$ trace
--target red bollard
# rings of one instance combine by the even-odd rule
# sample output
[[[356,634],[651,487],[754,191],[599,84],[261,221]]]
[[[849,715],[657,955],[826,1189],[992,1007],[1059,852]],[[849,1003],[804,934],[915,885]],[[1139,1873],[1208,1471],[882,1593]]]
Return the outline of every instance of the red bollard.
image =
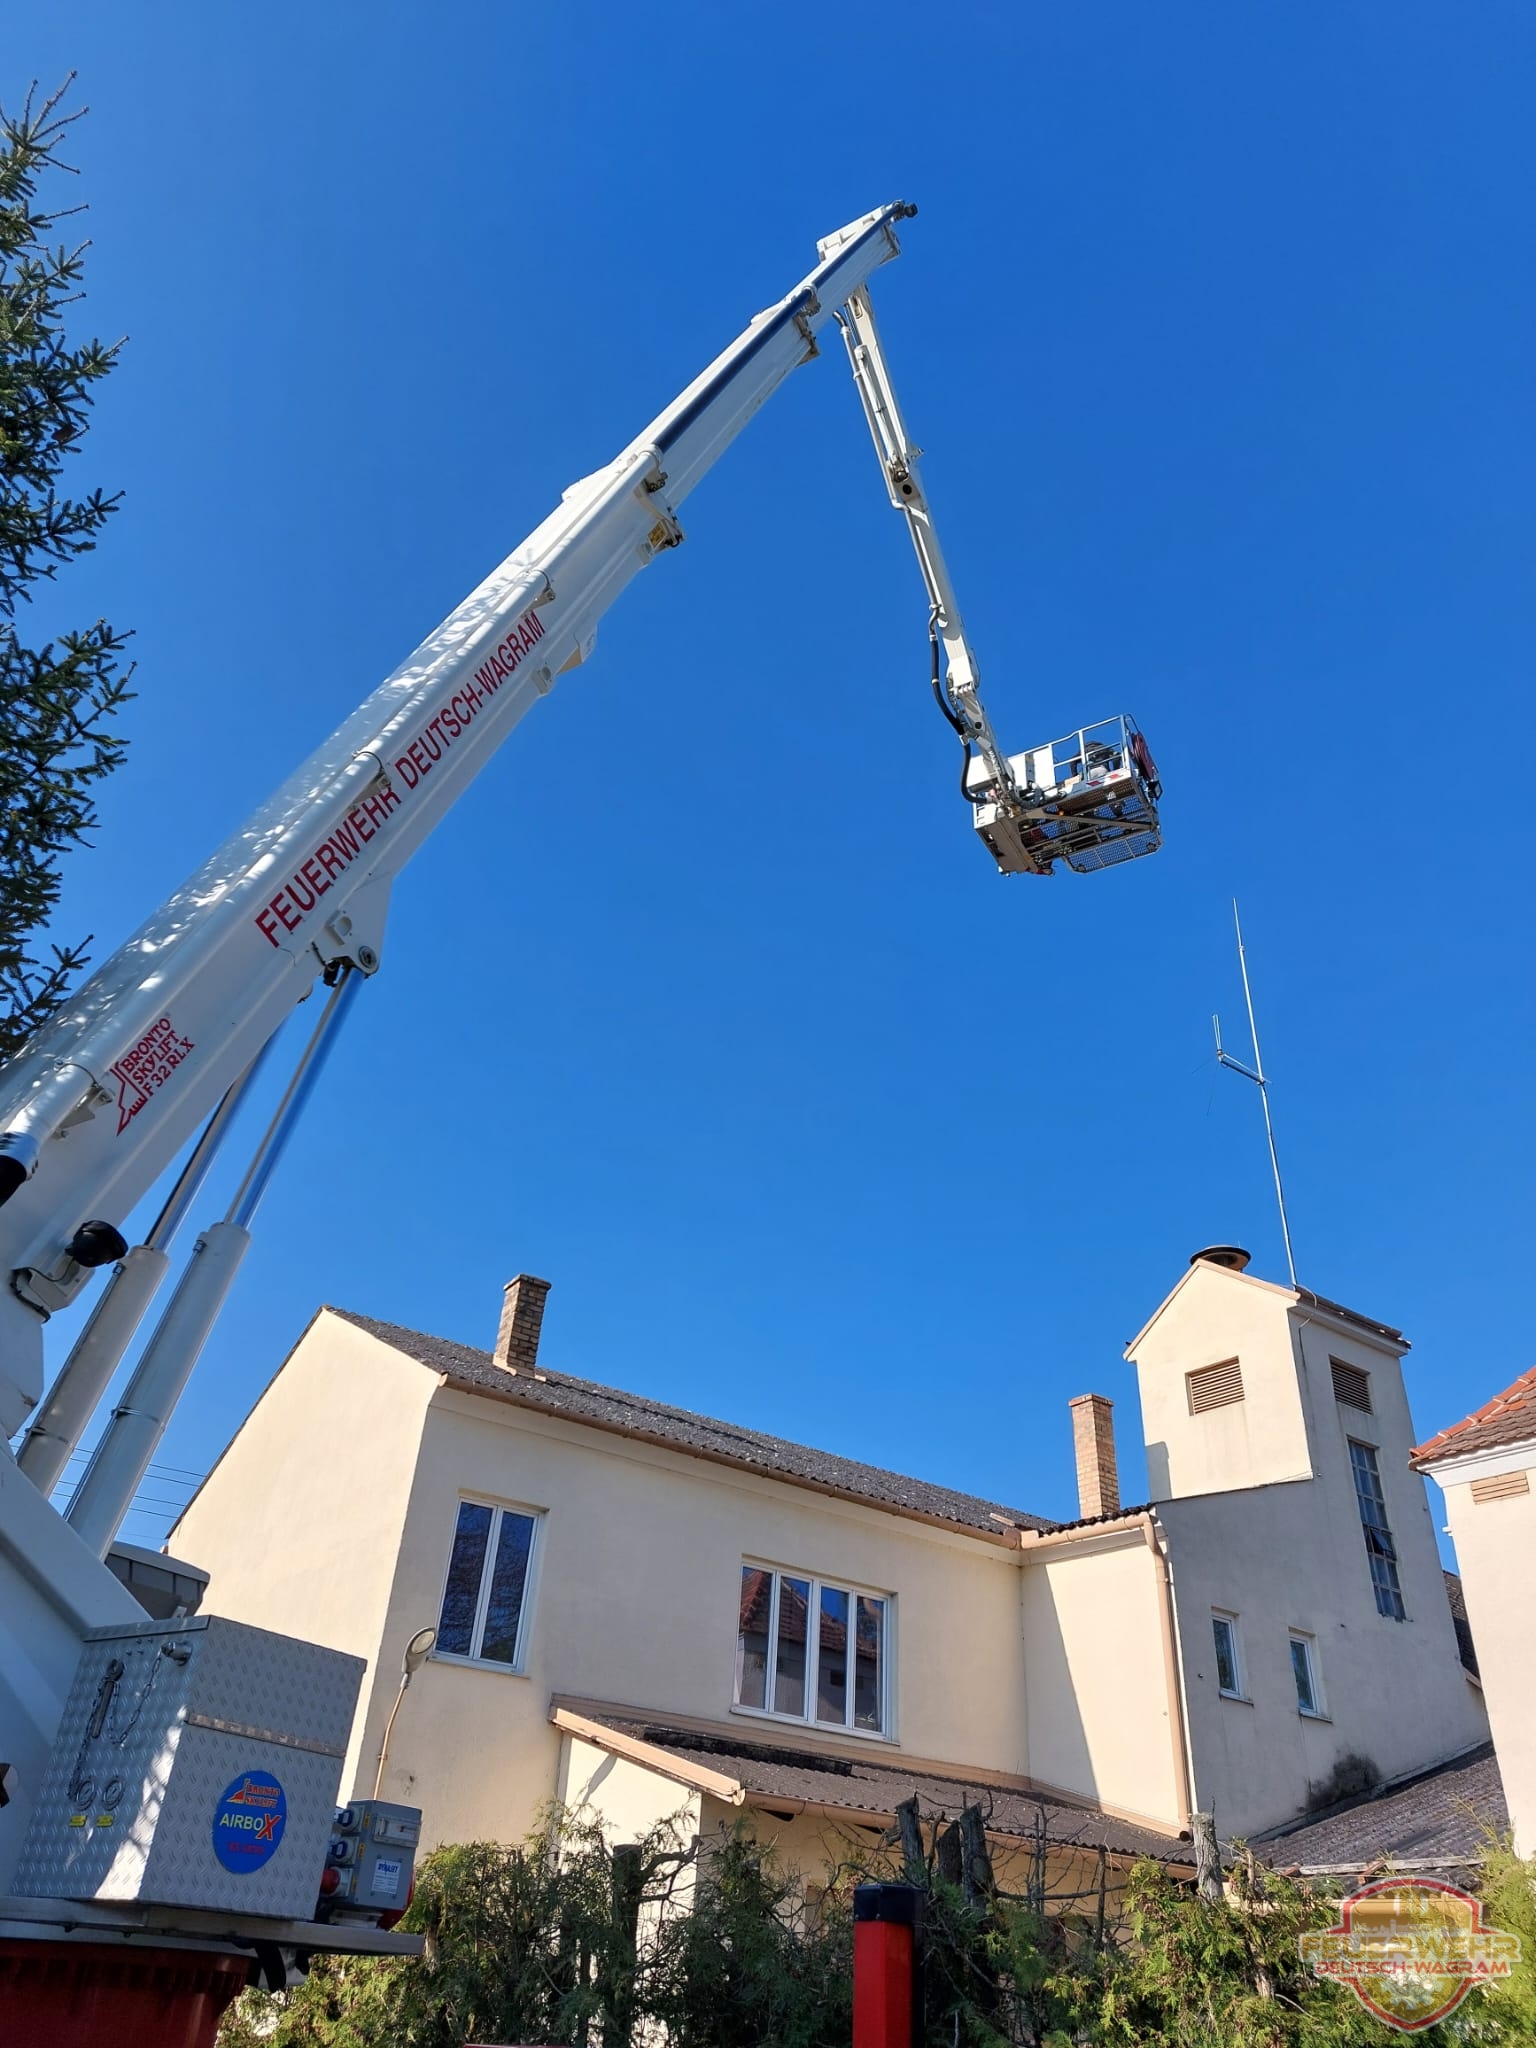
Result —
[[[871,1883],[858,1886],[854,1893],[854,1983],[852,2048],[917,2048],[921,2023],[918,1938],[921,1925],[922,1892],[912,1885]]]

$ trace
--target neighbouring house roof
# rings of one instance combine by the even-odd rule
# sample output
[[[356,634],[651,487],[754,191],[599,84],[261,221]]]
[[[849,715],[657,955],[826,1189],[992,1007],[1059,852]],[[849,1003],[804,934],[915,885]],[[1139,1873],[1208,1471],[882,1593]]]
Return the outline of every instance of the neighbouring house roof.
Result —
[[[1139,1346],[1181,1291],[1192,1282],[1196,1274],[1215,1271],[1231,1282],[1283,1297],[1289,1305],[1309,1307],[1351,1326],[1400,1353],[1412,1348],[1400,1330],[1348,1308],[1304,1287],[1290,1287],[1263,1279],[1255,1274],[1198,1260],[1191,1264],[1125,1348],[1124,1357],[1133,1360]]]
[[[643,1396],[540,1368],[538,1376],[499,1367],[489,1353],[334,1307],[330,1312],[441,1375],[455,1388],[512,1402],[539,1412],[722,1463],[913,1518],[1008,1540],[1010,1530],[1055,1528],[1047,1518],[664,1404]]]
[[[1462,1421],[1443,1430],[1413,1450],[1409,1461],[1421,1471],[1434,1463],[1464,1455],[1498,1449],[1536,1439],[1536,1367],[1532,1368],[1497,1396]]]
[[[1451,1610],[1461,1663],[1466,1670],[1480,1679],[1480,1671],[1466,1606],[1462,1581],[1459,1574],[1445,1569],[1442,1573]]]
[[[1148,1856],[1181,1867],[1192,1863],[1188,1841],[1027,1787],[1009,1787],[927,1769],[917,1773],[882,1755],[866,1760],[675,1728],[665,1722],[604,1712],[582,1720],[576,1731],[601,1744],[605,1728],[626,1744],[623,1753],[638,1761],[641,1747],[655,1751],[657,1767],[670,1776],[683,1766],[691,1779],[706,1772],[726,1781],[741,1796],[707,1785],[719,1797],[785,1818],[805,1809],[847,1813],[851,1824],[890,1824],[899,1806],[916,1795],[923,1816],[954,1818],[968,1805],[980,1805],[990,1837],[1034,1842],[1043,1827],[1047,1842],[1058,1848],[1104,1849],[1125,1861]],[[557,1725],[575,1722],[573,1716],[556,1714]]]
[[[1351,1876],[1383,1861],[1407,1867],[1468,1868],[1481,1859],[1490,1829],[1501,1832],[1508,1827],[1508,1811],[1492,1743],[1485,1743],[1462,1756],[1408,1779],[1262,1838],[1264,1859],[1278,1867]]]

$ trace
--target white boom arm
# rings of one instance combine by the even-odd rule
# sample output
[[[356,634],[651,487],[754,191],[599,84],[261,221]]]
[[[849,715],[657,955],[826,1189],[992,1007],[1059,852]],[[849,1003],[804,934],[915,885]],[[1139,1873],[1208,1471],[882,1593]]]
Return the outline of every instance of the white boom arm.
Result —
[[[1056,859],[1085,869],[1156,847],[1155,780],[1144,742],[1125,718],[1011,759],[1003,754],[979,700],[976,669],[876,335],[866,289],[872,271],[899,251],[894,227],[916,209],[892,203],[820,243],[818,268],[742,333],[609,467],[587,477],[75,995],[0,1080],[0,1726],[20,1794],[0,1803],[0,1892],[5,1889],[86,1630],[134,1618],[141,1610],[101,1561],[241,1261],[253,1213],[345,1011],[379,965],[391,882],[533,703],[590,653],[602,615],[641,568],[682,540],[678,506],[837,317],[894,503],[905,513],[928,590],[936,693],[967,751],[962,781],[979,832],[1004,872],[1048,873]],[[334,991],[225,1220],[207,1227],[62,1520],[47,1499],[168,1266],[168,1247],[274,1034],[322,977]],[[81,1291],[94,1266],[121,1261],[14,1462],[3,1447],[42,1395],[42,1322]],[[118,1227],[203,1125],[147,1240],[129,1251]]]
[[[41,1321],[75,1296],[102,1255],[78,1235],[94,1219],[121,1222],[322,975],[377,970],[391,882],[527,710],[590,651],[602,615],[641,568],[682,539],[677,508],[791,370],[817,353],[816,336],[881,263],[898,253],[895,224],[916,209],[892,203],[822,244],[823,260],[789,295],[762,314],[606,468],[570,487],[561,503],[141,929],[104,964],[0,1081],[0,1434],[15,1431],[42,1393]]]
[[[978,671],[934,526],[918,465],[921,452],[906,429],[886,363],[867,289],[854,291],[838,315],[854,376],[892,503],[904,516],[929,598],[933,690],[940,708],[965,749],[960,788],[973,810],[974,826],[1003,874],[1049,875],[1059,863],[1088,872],[1154,852],[1161,842],[1156,804],[1161,792],[1150,753],[1133,721],[1121,714],[1012,758],[1004,753],[981,702]],[[825,257],[836,247],[836,236],[819,245]]]
[[[921,453],[906,429],[885,360],[868,294],[862,289],[852,294],[839,317],[859,393],[894,506],[905,515],[930,603],[932,627],[945,661],[949,700],[966,740],[983,763],[991,787],[1017,797],[1015,774],[993,730],[979,696],[979,673],[936,532],[917,464]],[[834,244],[831,239],[818,245],[824,255]]]

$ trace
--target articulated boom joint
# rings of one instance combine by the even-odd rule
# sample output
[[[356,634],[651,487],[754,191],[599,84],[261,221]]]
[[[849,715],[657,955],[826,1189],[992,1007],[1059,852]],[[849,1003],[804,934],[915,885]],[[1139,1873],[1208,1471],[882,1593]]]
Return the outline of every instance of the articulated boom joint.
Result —
[[[905,517],[928,597],[933,689],[939,708],[963,745],[962,792],[972,808],[975,827],[1003,873],[1050,874],[1059,860],[1076,871],[1089,871],[1154,852],[1161,843],[1156,803],[1162,793],[1145,739],[1129,718],[1121,716],[1014,757],[1005,755],[981,703],[976,662],[967,638],[919,473],[920,450],[907,430],[886,364],[867,288],[860,288],[837,311],[855,382],[892,503]]]

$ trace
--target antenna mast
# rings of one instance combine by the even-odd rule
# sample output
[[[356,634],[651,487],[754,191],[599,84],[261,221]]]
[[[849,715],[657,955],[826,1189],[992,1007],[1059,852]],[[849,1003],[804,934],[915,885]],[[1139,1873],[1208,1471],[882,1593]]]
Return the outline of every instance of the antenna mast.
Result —
[[[1226,1051],[1222,1044],[1219,1016],[1213,1015],[1217,1059],[1220,1064],[1233,1070],[1256,1084],[1260,1092],[1289,1274],[1292,1288],[1298,1285],[1284,1193],[1268,1096],[1268,1082],[1263,1070],[1237,901],[1233,899],[1233,907],[1240,966],[1253,1048],[1253,1063],[1251,1067]]]

